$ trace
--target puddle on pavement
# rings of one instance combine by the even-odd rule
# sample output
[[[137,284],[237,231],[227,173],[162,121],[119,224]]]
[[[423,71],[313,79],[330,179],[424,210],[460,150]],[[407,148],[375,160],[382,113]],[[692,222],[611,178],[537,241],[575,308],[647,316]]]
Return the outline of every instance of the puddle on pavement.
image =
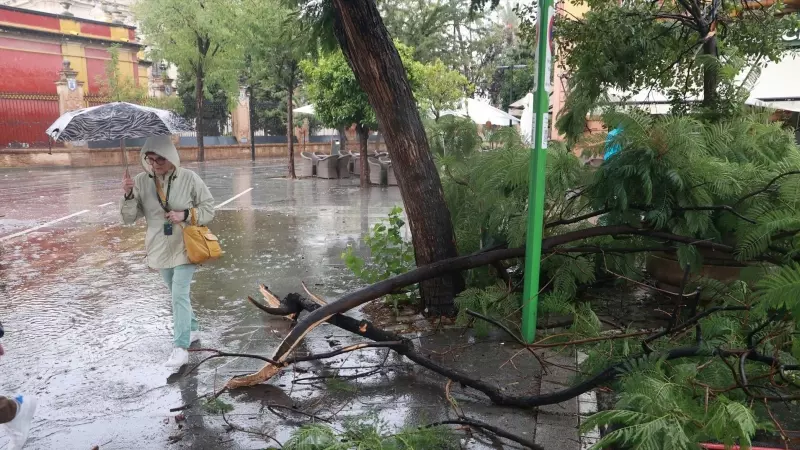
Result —
[[[35,232],[0,246],[0,317],[8,333],[2,342],[8,353],[0,362],[0,393],[28,392],[41,397],[28,449],[91,449],[145,449],[180,448],[213,449],[264,448],[265,441],[257,435],[227,431],[222,417],[196,406],[185,412],[186,421],[178,424],[168,409],[189,403],[221,386],[228,378],[260,369],[262,361],[239,358],[211,360],[190,376],[173,377],[161,366],[171,350],[170,300],[158,274],[145,267],[142,224],[129,227],[116,225],[115,205],[108,212]],[[221,260],[198,269],[192,287],[192,302],[204,333],[200,346],[269,356],[291,326],[286,320],[266,316],[246,301],[247,294],[258,298],[258,284],[263,283],[278,295],[301,291],[300,280],[323,298],[333,299],[362,285],[344,266],[339,256],[351,244],[363,253],[362,237],[401,200],[398,190],[376,189],[360,192],[356,179],[337,183],[260,178],[246,168],[226,174],[198,166],[220,202],[254,183],[257,195],[245,196],[218,213],[211,227],[220,237],[225,254]],[[369,349],[318,362],[300,364],[285,371],[267,384],[223,395],[222,400],[235,406],[227,420],[249,430],[267,432],[284,442],[303,417],[267,405],[296,406],[337,422],[348,416],[373,412],[391,426],[416,425],[443,418],[449,407],[442,393],[443,380],[405,363],[385,350]],[[320,326],[296,349],[300,353],[317,353],[356,341],[352,335],[331,326]],[[87,184],[69,188],[75,207],[102,200],[93,193],[99,187],[115,189],[118,181],[91,175]],[[497,410],[476,416],[516,421],[521,428],[533,430],[533,418]],[[386,369],[367,377],[337,382],[309,377],[363,374],[383,364]],[[14,206],[0,224],[0,234],[11,221],[24,222],[31,219]],[[480,361],[466,354],[462,362],[470,366],[480,365]],[[470,448],[501,448],[475,442]],[[45,173],[38,182],[47,185],[52,179]],[[481,401],[465,397],[463,401],[481,405]],[[198,362],[203,355],[192,354],[191,361]],[[267,166],[259,177],[274,171]],[[6,439],[0,436],[0,450]],[[19,194],[10,187],[5,192]]]

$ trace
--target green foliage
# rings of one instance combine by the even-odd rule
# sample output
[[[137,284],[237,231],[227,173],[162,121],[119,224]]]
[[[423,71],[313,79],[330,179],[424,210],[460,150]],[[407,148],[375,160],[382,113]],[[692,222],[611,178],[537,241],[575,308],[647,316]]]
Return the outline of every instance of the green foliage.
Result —
[[[500,16],[500,20],[494,20],[491,14],[476,10],[471,12],[469,3],[459,0],[444,0],[433,2],[426,0],[379,0],[378,5],[383,21],[392,37],[413,49],[412,58],[425,64],[433,64],[439,59],[447,69],[457,71],[466,78],[467,82],[482,94],[489,92],[497,67],[500,63],[503,53],[519,45],[508,37],[509,32],[513,33],[516,16]],[[511,19],[510,23],[504,19]]]
[[[288,101],[290,94],[294,100],[293,105],[298,103],[295,93],[303,80],[299,62],[310,54],[310,30],[307,23],[298,19],[296,12],[282,0],[244,0],[246,12],[242,21],[242,30],[240,37],[245,48],[245,59],[244,76],[251,87],[256,104],[262,106],[255,111],[257,124],[270,135],[283,135],[287,134],[288,118]],[[299,126],[299,120],[294,125]]]
[[[97,80],[100,86],[100,95],[112,102],[125,102],[137,104],[141,104],[147,99],[148,95],[146,86],[137,86],[131,77],[123,75],[120,70],[120,46],[116,44],[110,47],[108,51],[110,58],[105,64],[104,77],[98,76]]]
[[[411,70],[415,73],[417,89],[413,91],[422,111],[430,114],[437,119],[443,110],[455,108],[457,102],[470,94],[472,87],[466,78],[458,72],[447,68],[442,61],[438,59],[432,63],[426,64],[413,61]]]
[[[150,50],[151,59],[155,61],[165,60],[176,65],[180,74],[184,76],[201,77],[205,85],[204,94],[209,97],[212,92],[207,91],[207,87],[216,86],[223,90],[231,97],[235,98],[238,91],[238,77],[243,61],[243,48],[240,36],[241,30],[231,24],[240,23],[244,13],[241,2],[229,2],[225,0],[140,0],[133,9]]]
[[[345,380],[338,378],[329,378],[326,382],[326,387],[329,391],[333,392],[346,393],[353,393],[358,391],[358,388],[354,385]]]
[[[345,449],[338,440],[335,433],[330,427],[320,424],[309,424],[301,427],[293,432],[289,440],[283,445],[283,449],[288,450],[324,450]]]
[[[512,322],[521,306],[521,297],[518,293],[510,292],[507,286],[500,284],[496,284],[484,289],[474,288],[469,288],[461,292],[456,299],[456,305],[458,309],[456,324],[460,326],[466,326],[472,321],[472,317],[466,314],[466,310],[471,310],[496,319],[500,321]],[[475,320],[474,325],[475,332],[479,336],[486,336],[492,325],[482,320]]]
[[[649,2],[618,2],[610,0],[588,0],[576,2],[591,9],[580,18],[559,14],[555,28],[557,45],[564,57],[561,63],[571,71],[570,89],[564,114],[558,118],[558,129],[574,140],[583,133],[586,115],[610,100],[623,101],[627,98],[609,99],[607,95],[610,89],[631,94],[650,89],[666,93],[672,101],[675,112],[685,112],[692,107],[686,103],[687,98],[706,99],[702,109],[710,117],[725,117],[736,114],[742,99],[742,84],[735,76],[744,69],[778,59],[784,50],[780,36],[797,25],[797,19],[790,15],[780,16],[781,6],[748,11],[728,6],[703,11],[704,23],[700,24],[691,11],[684,9],[700,3],[693,1],[664,4]],[[716,43],[718,54],[710,54],[702,45],[708,32],[708,23],[725,23],[711,39]],[[525,16],[528,32],[533,31],[533,15]],[[536,37],[530,32],[526,37],[530,43]]]
[[[234,410],[234,406],[230,404],[223,401],[218,398],[210,399],[203,403],[202,406],[204,410],[212,414],[221,414],[228,413]]]
[[[652,227],[682,235],[715,240],[736,247],[739,260],[751,260],[766,252],[775,239],[784,247],[793,234],[774,239],[780,232],[800,229],[800,194],[797,177],[787,176],[779,189],[739,200],[762,188],[778,175],[800,169],[800,153],[792,135],[762,115],[747,115],[712,123],[685,116],[672,116],[661,119],[654,119],[638,114],[609,113],[604,117],[610,128],[621,126],[624,131],[617,135],[616,142],[622,150],[607,160],[592,181],[593,208],[609,207],[611,211],[605,219],[610,223],[639,223],[642,217]],[[695,268],[701,259],[691,246],[678,250],[683,263],[694,261]],[[737,214],[757,221],[754,226],[729,211],[718,209],[722,205],[730,206]]]
[[[229,117],[229,110],[230,98],[222,87],[217,85],[207,86],[205,99],[202,115],[203,119],[204,133],[208,136],[221,135],[227,124]],[[190,119],[197,119],[198,115],[195,94],[195,78],[190,74],[179,75],[177,82],[177,95],[176,99],[180,102],[183,117]]]
[[[361,88],[343,54],[339,51],[319,56],[316,60],[304,60],[299,65],[305,79],[304,88],[310,102],[314,103],[316,114],[324,125],[333,128],[348,127],[353,124],[358,124],[371,129],[377,129],[377,120],[365,92]],[[457,72],[449,69],[439,60],[426,64],[413,60],[414,49],[395,40],[395,45],[405,68],[410,84],[421,109],[426,113],[437,117],[442,110],[454,107],[456,102],[461,99],[470,88],[468,80]]]
[[[699,442],[711,440],[721,442],[728,446],[736,444],[748,447],[757,429],[763,429],[767,424],[759,423],[752,410],[743,404],[721,395],[710,398],[707,407],[697,401],[694,388],[686,382],[694,382],[697,375],[694,365],[681,365],[671,370],[662,365],[655,370],[646,373],[638,372],[626,376],[621,383],[621,389],[615,409],[596,413],[582,424],[582,429],[587,430],[599,426],[616,425],[616,429],[605,435],[592,449],[601,449],[616,444],[646,450],[657,450],[693,448]]]
[[[300,66],[305,78],[304,89],[309,99],[315,106],[315,113],[323,123],[332,128],[348,127],[353,124],[358,124],[374,130],[377,125],[375,114],[370,105],[366,94],[361,88],[343,54],[338,50],[337,52],[322,56],[315,61],[307,60],[301,62]]]
[[[183,105],[177,97],[150,97],[147,86],[137,85],[134,79],[129,76],[124,75],[120,69],[120,46],[115,44],[108,49],[110,58],[105,64],[104,77],[97,76],[97,80],[100,87],[100,96],[110,102],[125,102],[174,111],[178,113],[184,113]]]
[[[450,429],[445,427],[405,428],[396,430],[390,429],[386,423],[379,420],[373,415],[362,417],[356,417],[345,420],[342,431],[338,432],[326,425],[316,424],[306,425],[294,431],[290,439],[284,444],[283,449],[288,450],[426,450],[430,449],[445,450],[455,450],[459,448],[458,439]]]
[[[389,217],[374,225],[371,233],[363,239],[370,250],[370,259],[366,261],[358,256],[352,246],[348,247],[342,255],[342,258],[349,269],[364,282],[373,283],[404,273],[412,269],[415,263],[413,246],[403,238],[403,229],[405,225],[400,207],[395,207],[390,212]],[[388,297],[396,308],[400,301],[411,301],[415,296],[416,288],[414,285],[403,292],[394,293]]]
[[[792,264],[781,267],[758,282],[759,293],[761,302],[761,307],[767,309],[784,309],[790,311],[796,320],[800,320],[800,265],[793,263]]]

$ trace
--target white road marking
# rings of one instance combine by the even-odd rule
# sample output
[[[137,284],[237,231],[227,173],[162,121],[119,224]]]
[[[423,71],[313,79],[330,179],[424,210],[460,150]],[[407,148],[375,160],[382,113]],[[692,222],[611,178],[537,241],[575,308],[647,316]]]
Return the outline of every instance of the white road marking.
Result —
[[[37,230],[57,223],[89,212],[89,210],[83,210],[76,213],[48,222],[26,230],[6,236],[0,238],[0,242],[12,239],[29,233]]]
[[[100,208],[114,204],[114,202],[110,202],[100,205],[98,205],[98,208]]]
[[[242,192],[220,204],[215,206],[215,209],[218,209],[224,206],[238,198],[253,190],[253,188],[252,187]]]

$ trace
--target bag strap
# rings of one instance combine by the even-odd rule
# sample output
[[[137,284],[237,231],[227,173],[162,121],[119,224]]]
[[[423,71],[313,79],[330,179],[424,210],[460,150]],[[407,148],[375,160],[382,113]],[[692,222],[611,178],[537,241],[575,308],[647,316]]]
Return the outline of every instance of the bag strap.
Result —
[[[197,226],[197,220],[196,215],[195,208],[190,208],[190,215],[191,219],[190,222],[192,226]]]

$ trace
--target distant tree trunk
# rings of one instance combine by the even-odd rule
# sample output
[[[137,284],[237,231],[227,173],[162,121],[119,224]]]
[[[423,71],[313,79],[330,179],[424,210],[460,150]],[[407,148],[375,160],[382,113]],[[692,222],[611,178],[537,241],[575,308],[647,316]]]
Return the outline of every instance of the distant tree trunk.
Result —
[[[251,161],[256,161],[256,153],[254,137],[255,137],[255,130],[254,109],[255,107],[254,102],[254,98],[252,85],[248,86],[249,104],[249,108],[248,115],[249,113],[250,133]]]
[[[370,168],[368,162],[368,148],[369,128],[362,125],[356,125],[356,131],[359,139],[360,153],[360,188],[366,189],[370,187],[369,176],[369,172]]]
[[[204,161],[204,123],[205,119],[204,108],[204,95],[203,91],[204,87],[204,74],[203,70],[200,66],[196,72],[196,84],[195,88],[196,100],[196,113],[197,117],[196,122],[196,132],[199,151],[198,160],[200,161]]]
[[[347,140],[346,129],[343,127],[338,127],[337,130],[339,136],[340,144],[340,152],[342,152],[346,150],[347,146]]]
[[[335,10],[334,31],[341,48],[361,87],[366,93],[383,131],[404,202],[411,231],[417,266],[425,265],[458,255],[450,214],[445,201],[440,178],[431,154],[426,136],[402,61],[383,23],[374,0],[333,0]],[[465,286],[460,274],[454,274],[421,283],[422,305],[427,315],[454,314],[454,298]]]
[[[287,128],[288,150],[288,175],[290,179],[296,179],[294,155],[294,132],[293,109],[293,96],[295,83],[294,82],[295,75],[293,71],[288,86],[288,111]]]
[[[703,106],[712,108],[716,105],[717,101],[718,71],[719,67],[705,67],[703,74]],[[717,41],[716,36],[712,36],[703,43],[703,52],[705,55],[712,56],[716,59],[718,59]]]

